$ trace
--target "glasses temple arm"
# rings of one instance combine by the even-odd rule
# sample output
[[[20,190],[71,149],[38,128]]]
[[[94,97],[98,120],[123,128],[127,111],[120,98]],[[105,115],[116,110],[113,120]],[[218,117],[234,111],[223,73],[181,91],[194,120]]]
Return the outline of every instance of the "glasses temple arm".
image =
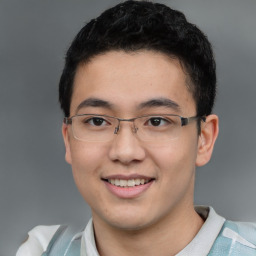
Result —
[[[190,122],[197,119],[201,119],[204,123],[206,120],[206,116],[193,116],[195,117],[190,117],[184,118],[186,117],[181,117],[181,126],[185,126],[186,125]]]
[[[64,117],[64,118],[63,122],[67,125],[72,124],[72,119],[67,117]]]

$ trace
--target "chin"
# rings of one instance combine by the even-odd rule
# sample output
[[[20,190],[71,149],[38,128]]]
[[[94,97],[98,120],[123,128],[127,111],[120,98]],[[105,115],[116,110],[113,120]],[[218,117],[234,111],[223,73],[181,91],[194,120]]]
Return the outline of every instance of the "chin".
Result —
[[[133,221],[135,220],[127,222],[120,221],[120,222],[115,221],[114,223],[110,223],[110,225],[114,228],[126,231],[135,231],[143,229],[149,226],[151,224],[147,224],[147,222],[145,222],[145,219],[143,222],[139,221]]]
[[[154,222],[150,217],[148,213],[137,213],[130,211],[130,214],[127,214],[127,210],[126,213],[119,212],[119,215],[115,214],[111,216],[107,216],[104,221],[114,228],[129,231],[127,230],[133,231],[140,230],[145,228],[149,226]],[[144,217],[147,216],[147,218]]]

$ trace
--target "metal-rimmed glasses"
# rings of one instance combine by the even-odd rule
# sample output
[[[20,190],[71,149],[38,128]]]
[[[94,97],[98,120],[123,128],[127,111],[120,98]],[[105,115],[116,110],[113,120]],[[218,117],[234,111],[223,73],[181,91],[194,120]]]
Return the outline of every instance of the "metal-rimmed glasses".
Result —
[[[75,139],[82,141],[101,142],[105,142],[113,140],[115,136],[120,131],[120,122],[131,122],[133,123],[131,127],[133,132],[135,133],[139,140],[144,141],[167,141],[175,139],[179,137],[182,127],[187,125],[193,121],[198,120],[205,121],[205,117],[196,116],[188,117],[183,117],[178,115],[172,114],[163,114],[145,115],[133,118],[128,119],[118,118],[113,116],[92,114],[80,114],[70,117],[64,117],[64,123],[72,126],[72,132]]]

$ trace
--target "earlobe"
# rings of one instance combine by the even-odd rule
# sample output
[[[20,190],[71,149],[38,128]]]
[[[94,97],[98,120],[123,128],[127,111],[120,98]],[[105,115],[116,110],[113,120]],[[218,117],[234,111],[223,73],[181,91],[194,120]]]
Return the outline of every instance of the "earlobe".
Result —
[[[210,161],[212,154],[215,142],[217,138],[219,129],[218,126],[218,116],[212,114],[212,115],[207,116],[205,123],[201,123],[201,133],[199,137],[197,154],[196,163],[197,166],[202,166],[206,164]]]
[[[65,159],[67,163],[72,164],[71,152],[70,147],[70,140],[68,130],[68,125],[67,125],[63,123],[62,128],[62,133],[65,146],[66,153],[65,154]]]

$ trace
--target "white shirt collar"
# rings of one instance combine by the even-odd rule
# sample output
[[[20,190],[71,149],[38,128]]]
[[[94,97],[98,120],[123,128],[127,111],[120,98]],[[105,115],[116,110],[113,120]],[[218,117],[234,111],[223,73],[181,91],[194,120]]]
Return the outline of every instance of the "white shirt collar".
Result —
[[[94,235],[94,231],[92,219],[90,219],[85,229],[82,237],[81,246],[81,256],[99,256],[99,254],[97,250]]]
[[[208,255],[209,252],[221,229],[225,221],[225,219],[217,214],[212,207],[196,206],[195,209],[200,216],[205,219],[205,221],[203,225],[197,234],[191,242],[180,252],[175,256],[204,256]]]

